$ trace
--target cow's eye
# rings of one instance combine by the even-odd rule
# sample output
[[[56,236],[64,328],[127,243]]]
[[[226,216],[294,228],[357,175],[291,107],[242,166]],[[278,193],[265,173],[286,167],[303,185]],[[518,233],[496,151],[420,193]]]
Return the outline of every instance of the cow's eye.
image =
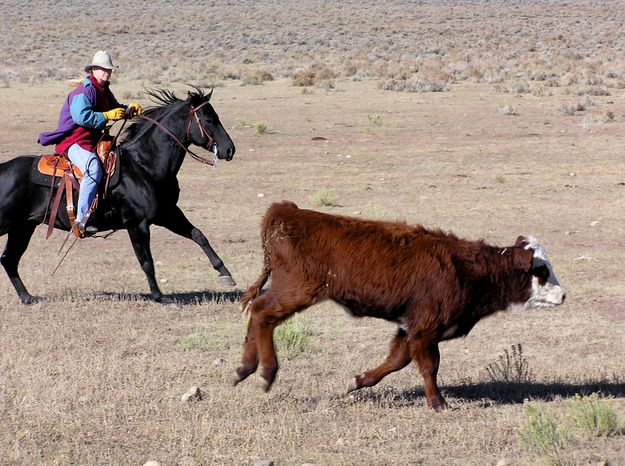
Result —
[[[548,268],[546,265],[542,264],[541,265],[533,267],[531,270],[532,275],[536,276],[538,279],[541,286],[545,284],[548,281],[550,273]]]

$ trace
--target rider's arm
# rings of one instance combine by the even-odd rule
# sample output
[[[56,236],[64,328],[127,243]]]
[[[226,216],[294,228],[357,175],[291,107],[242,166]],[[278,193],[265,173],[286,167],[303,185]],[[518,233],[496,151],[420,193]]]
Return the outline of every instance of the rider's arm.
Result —
[[[95,110],[93,104],[89,99],[85,93],[75,95],[70,105],[70,114],[75,123],[81,126],[100,129],[106,125],[107,120],[102,113]]]

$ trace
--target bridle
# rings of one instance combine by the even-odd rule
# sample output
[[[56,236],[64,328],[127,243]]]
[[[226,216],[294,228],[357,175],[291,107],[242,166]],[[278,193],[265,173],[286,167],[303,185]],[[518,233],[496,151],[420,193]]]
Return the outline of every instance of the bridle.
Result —
[[[201,136],[206,138],[208,141],[208,145],[213,148],[213,159],[206,158],[195,153],[183,145],[179,138],[174,134],[160,122],[146,115],[138,115],[138,117],[150,122],[157,126],[168,135],[190,155],[196,160],[207,165],[215,165],[217,158],[217,145],[214,139],[204,127],[197,113],[203,106],[209,103],[209,101],[205,101],[197,107],[191,106],[189,113],[189,117],[185,132],[185,136],[189,137],[190,135],[193,117],[197,123]]]

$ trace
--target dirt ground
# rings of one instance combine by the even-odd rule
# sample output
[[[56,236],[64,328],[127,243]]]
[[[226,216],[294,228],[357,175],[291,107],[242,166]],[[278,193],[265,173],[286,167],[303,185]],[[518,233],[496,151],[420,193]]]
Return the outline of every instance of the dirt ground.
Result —
[[[47,242],[40,226],[20,266],[28,290],[49,299],[32,307],[21,306],[6,276],[0,282],[0,396],[0,464],[142,464],[151,459],[166,464],[248,464],[267,458],[281,464],[532,464],[545,460],[520,444],[517,433],[526,418],[524,407],[528,401],[558,411],[578,393],[601,390],[625,416],[625,284],[621,275],[625,265],[625,90],[615,90],[608,96],[580,96],[560,89],[552,96],[495,92],[489,84],[458,84],[448,92],[410,93],[379,90],[374,81],[338,80],[334,89],[299,88],[284,78],[254,86],[231,81],[215,89],[212,102],[238,148],[234,159],[211,168],[186,159],[180,174],[182,190],[180,205],[193,223],[203,231],[238,281],[235,290],[222,287],[197,245],[154,227],[152,244],[160,286],[182,304],[173,310],[144,300],[148,287],[124,231],[105,239],[80,240],[53,278],[50,274],[60,258],[55,254],[65,236],[58,231]],[[238,309],[238,296],[257,276],[262,262],[257,226],[267,206],[282,199],[334,213],[417,223],[503,246],[512,244],[520,233],[539,237],[567,294],[567,302],[557,309],[535,310],[519,315],[498,314],[478,324],[467,338],[442,344],[441,388],[453,409],[436,415],[425,408],[420,377],[414,367],[407,368],[353,398],[343,395],[349,378],[383,359],[394,327],[381,321],[349,319],[335,304],[324,303],[302,315],[311,332],[309,350],[294,359],[281,358],[282,368],[272,392],[264,395],[255,377],[237,389],[230,385],[240,354],[246,321]],[[0,161],[45,150],[36,143],[37,133],[54,128],[67,87],[62,81],[33,84],[14,83],[0,90]],[[573,442],[557,454],[561,464],[625,464],[625,439],[618,436]],[[532,383],[513,388],[491,382],[484,368],[515,343],[522,343],[533,373]],[[124,93],[143,104],[142,83],[119,78],[113,88],[121,101]],[[334,190],[336,206],[316,207],[311,197],[321,190]],[[192,385],[200,386],[206,396],[196,403],[181,403],[180,396]],[[206,337],[201,345],[181,350],[180,342],[190,335]],[[566,116],[560,109],[584,101],[585,109]],[[260,135],[255,124],[264,123],[268,130]],[[169,85],[182,95],[182,85]]]

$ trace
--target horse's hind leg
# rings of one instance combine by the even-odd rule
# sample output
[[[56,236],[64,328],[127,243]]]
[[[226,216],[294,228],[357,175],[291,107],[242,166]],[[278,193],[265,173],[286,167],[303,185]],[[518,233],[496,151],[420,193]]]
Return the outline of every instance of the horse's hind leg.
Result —
[[[156,281],[153,258],[151,253],[150,242],[150,233],[148,228],[144,226],[138,226],[127,230],[135,253],[142,269],[146,275],[148,282],[152,298],[157,302],[165,304],[172,304],[175,302],[170,298],[168,298],[163,295]]]
[[[26,222],[20,225],[12,227],[7,234],[7,242],[3,253],[0,260],[10,280],[17,292],[23,304],[31,304],[38,301],[38,298],[34,297],[28,292],[19,275],[18,270],[19,262],[28,245],[37,224],[30,222]]]
[[[205,236],[199,229],[192,225],[181,210],[176,206],[162,213],[156,221],[155,224],[162,226],[179,235],[192,240],[200,246],[209,259],[214,269],[218,271],[219,275],[218,279],[225,285],[235,286],[236,284],[228,270],[221,259],[213,249]]]

